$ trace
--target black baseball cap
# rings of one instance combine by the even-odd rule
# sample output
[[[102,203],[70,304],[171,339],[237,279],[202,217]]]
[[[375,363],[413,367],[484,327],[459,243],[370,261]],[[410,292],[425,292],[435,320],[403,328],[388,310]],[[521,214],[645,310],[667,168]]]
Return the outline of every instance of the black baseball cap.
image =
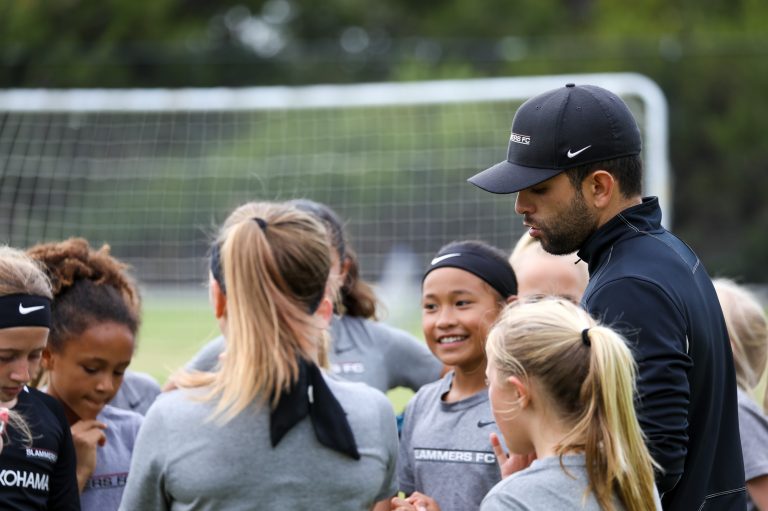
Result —
[[[469,182],[488,192],[503,194],[517,192],[544,181],[570,168],[583,165],[641,153],[641,140],[639,128],[627,105],[616,94],[597,86],[568,84],[563,87],[543,93],[528,100],[519,107],[513,120],[507,159],[469,178]]]

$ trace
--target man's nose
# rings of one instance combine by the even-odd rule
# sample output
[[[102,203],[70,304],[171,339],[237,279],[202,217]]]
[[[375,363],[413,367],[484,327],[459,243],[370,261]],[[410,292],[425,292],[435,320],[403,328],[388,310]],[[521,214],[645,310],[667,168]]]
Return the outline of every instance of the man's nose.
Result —
[[[515,212],[520,215],[528,214],[531,213],[531,204],[529,200],[528,190],[522,190],[517,193],[515,201]]]

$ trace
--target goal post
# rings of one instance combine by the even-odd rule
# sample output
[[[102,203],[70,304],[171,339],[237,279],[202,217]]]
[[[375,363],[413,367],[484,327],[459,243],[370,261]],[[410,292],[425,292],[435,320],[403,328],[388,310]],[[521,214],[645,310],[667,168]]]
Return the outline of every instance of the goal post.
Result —
[[[510,250],[523,228],[513,211],[513,196],[492,196],[466,183],[466,178],[504,158],[513,114],[519,104],[530,97],[569,82],[594,84],[610,89],[626,100],[641,126],[644,141],[645,193],[659,196],[667,227],[671,224],[671,181],[668,162],[667,105],[660,88],[644,75],[616,73],[344,85],[196,89],[0,90],[0,241],[22,247],[43,241],[83,235],[95,244],[110,242],[116,255],[133,265],[140,280],[150,284],[185,284],[201,282],[206,274],[204,257],[214,228],[234,206],[249,200],[280,200],[305,197],[329,204],[346,220],[352,244],[359,254],[364,278],[376,281],[393,272],[403,278],[415,279],[427,258],[443,244],[456,239],[478,238]],[[392,254],[402,254],[398,263],[392,263]]]

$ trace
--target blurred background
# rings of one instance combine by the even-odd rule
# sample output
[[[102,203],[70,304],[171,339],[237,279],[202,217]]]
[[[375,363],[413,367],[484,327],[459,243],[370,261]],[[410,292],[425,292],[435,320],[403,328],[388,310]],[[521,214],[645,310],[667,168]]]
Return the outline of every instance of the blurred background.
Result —
[[[425,0],[418,1],[282,0],[229,2],[204,0],[25,0],[0,3],[0,89],[155,88],[290,86],[620,72],[640,73],[657,82],[668,102],[673,230],[696,250],[710,272],[759,286],[768,282],[768,98],[768,3],[757,0],[658,1],[536,0],[511,1]],[[513,198],[476,197],[462,179],[504,158],[509,127],[517,102],[474,105],[419,109],[286,113],[197,113],[145,114],[128,118],[107,113],[21,116],[0,111],[1,241],[18,246],[82,233],[96,245],[109,241],[116,256],[140,264],[144,249],[111,238],[118,228],[157,247],[153,237],[168,237],[152,226],[192,223],[192,234],[179,235],[172,250],[189,252],[198,261],[188,268],[153,266],[136,275],[147,287],[147,307],[138,366],[160,379],[215,332],[204,302],[205,242],[232,206],[252,198],[286,199],[300,194],[330,204],[347,220],[352,243],[367,256],[361,260],[364,276],[377,282],[383,295],[406,296],[397,276],[419,274],[425,255],[454,237],[484,237],[508,250],[521,232],[512,208]],[[302,164],[320,158],[327,180],[315,180]],[[277,169],[286,182],[276,189],[258,167]],[[390,163],[378,156],[398,153],[400,174],[382,172]],[[106,166],[115,177],[109,196],[99,184]],[[415,138],[430,139],[430,152],[409,145]],[[449,171],[454,180],[433,179],[437,168]],[[38,200],[47,204],[43,217],[31,213]],[[361,146],[367,146],[365,159],[347,157]],[[214,147],[215,157],[199,157],[205,144]],[[418,323],[398,322],[418,334]],[[144,154],[152,154],[152,165],[140,163]],[[298,157],[273,156],[275,148]],[[404,232],[415,243],[400,244]],[[421,200],[425,189],[431,189],[429,200]],[[167,163],[158,177],[157,162]],[[189,221],[187,214],[205,212]]]

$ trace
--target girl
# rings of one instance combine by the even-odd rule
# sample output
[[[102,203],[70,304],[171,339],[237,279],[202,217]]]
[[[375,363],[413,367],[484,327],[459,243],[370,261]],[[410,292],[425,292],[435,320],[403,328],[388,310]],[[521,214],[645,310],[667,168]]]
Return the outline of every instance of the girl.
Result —
[[[535,454],[536,460],[527,468],[511,475],[495,486],[482,502],[481,511],[571,509],[616,511],[620,510],[643,511],[661,509],[654,483],[653,462],[647,450],[634,410],[635,362],[623,339],[610,329],[599,325],[573,303],[563,299],[548,299],[509,307],[491,331],[487,342],[489,393],[496,422],[510,451],[518,455]],[[505,456],[496,442],[497,455],[503,463]]]
[[[509,261],[515,272],[518,284],[518,298],[527,300],[549,296],[559,296],[578,304],[587,286],[589,278],[587,264],[579,259],[576,254],[564,255],[553,255],[544,250],[539,240],[525,232],[518,241],[510,256]]]
[[[75,452],[69,428],[61,406],[56,400],[35,389],[26,386],[32,376],[37,374],[51,324],[51,287],[40,267],[22,252],[8,247],[0,247],[0,406],[10,409],[16,419],[9,421],[3,435],[4,444],[0,458],[0,509],[37,510],[80,510],[80,503],[77,484]]]
[[[235,210],[224,224],[212,249],[210,291],[213,309],[228,343],[217,373],[191,373],[176,379],[182,389],[162,395],[149,411],[139,436],[129,481],[121,509],[288,509],[292,510],[319,509],[356,510],[387,507],[387,499],[395,493],[394,475],[397,441],[394,415],[386,396],[366,386],[326,378],[317,366],[318,349],[332,312],[332,304],[325,296],[331,265],[327,233],[319,220],[286,204],[250,203]]]
[[[748,509],[768,509],[768,419],[760,408],[749,395],[756,387],[765,369],[768,349],[768,324],[763,308],[756,298],[746,289],[727,279],[715,279],[714,284],[723,312],[732,349],[736,375],[739,423],[740,435],[745,469],[746,485],[750,500]]]
[[[43,354],[43,365],[47,372],[47,393],[62,403],[77,448],[77,475],[83,510],[114,510],[118,508],[128,473],[131,455],[142,417],[138,414],[106,405],[117,393],[133,354],[139,322],[140,303],[137,288],[126,272],[126,266],[110,256],[108,245],[94,251],[84,239],[75,238],[62,242],[37,245],[28,251],[29,255],[44,264],[53,286],[53,315],[49,343]]]
[[[398,481],[400,490],[409,495],[408,499],[393,499],[392,508],[423,500],[425,494],[432,497],[443,510],[477,510],[483,497],[500,478],[494,455],[488,442],[488,433],[495,430],[490,408],[485,380],[485,342],[488,330],[506,303],[512,301],[517,293],[515,275],[504,254],[497,249],[481,242],[464,241],[447,244],[437,254],[426,271],[422,286],[422,327],[428,346],[442,363],[453,368],[440,380],[422,387],[406,408],[398,461]]]
[[[401,386],[416,390],[426,383],[437,380],[443,372],[443,366],[430,352],[425,345],[407,333],[375,321],[376,309],[375,295],[369,285],[360,279],[356,256],[348,244],[341,221],[334,211],[327,206],[307,199],[289,201],[293,206],[314,216],[323,222],[330,235],[332,246],[331,254],[332,258],[331,276],[334,289],[340,288],[331,327],[331,346],[328,354],[331,370],[345,380],[363,382],[384,392]],[[225,349],[223,337],[218,337],[206,345],[188,365],[188,370],[211,371],[215,369],[219,356]]]

